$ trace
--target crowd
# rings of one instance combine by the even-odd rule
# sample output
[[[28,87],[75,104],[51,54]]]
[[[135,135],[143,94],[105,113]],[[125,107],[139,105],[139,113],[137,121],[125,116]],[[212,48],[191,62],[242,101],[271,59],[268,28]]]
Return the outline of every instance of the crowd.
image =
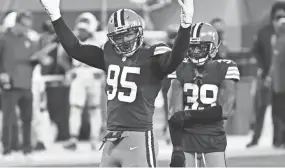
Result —
[[[28,154],[33,150],[42,150],[46,149],[45,143],[47,136],[45,135],[46,127],[44,129],[43,124],[50,121],[55,125],[57,133],[55,141],[70,141],[65,147],[69,149],[74,149],[78,138],[85,139],[90,138],[95,149],[94,142],[100,141],[100,135],[104,119],[103,119],[106,109],[104,106],[106,99],[103,93],[104,87],[105,76],[104,72],[81,63],[68,57],[58,40],[50,20],[44,21],[41,34],[33,30],[33,13],[28,11],[24,12],[19,12],[11,11],[6,14],[1,27],[1,73],[0,73],[2,104],[2,136],[3,154],[7,155],[14,151],[22,150],[24,154]],[[106,40],[105,37],[97,36],[98,22],[96,17],[90,13],[82,13],[77,19],[75,24],[74,31],[77,36],[82,42],[99,46],[103,45]],[[36,143],[32,143],[32,139],[36,139]]]

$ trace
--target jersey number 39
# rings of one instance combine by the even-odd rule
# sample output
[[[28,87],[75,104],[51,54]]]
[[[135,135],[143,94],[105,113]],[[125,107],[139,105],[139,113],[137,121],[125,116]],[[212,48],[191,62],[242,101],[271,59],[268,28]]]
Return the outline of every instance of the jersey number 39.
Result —
[[[218,92],[218,88],[216,85],[210,84],[204,84],[199,87],[197,84],[189,83],[185,83],[184,86],[184,91],[188,96],[186,97],[187,101],[186,99],[187,104],[191,104],[191,106],[187,105],[185,106],[185,110],[194,110],[203,109],[203,107],[199,107],[199,102],[203,104],[201,105],[212,105],[210,106],[216,105]],[[209,95],[207,98],[207,93],[210,93],[208,92],[212,92],[212,96],[210,97]]]
[[[128,74],[140,74],[140,68],[136,67],[123,67],[122,69],[117,65],[113,65],[113,64],[108,67],[107,82],[107,84],[112,87],[112,90],[107,90],[108,100],[113,100],[117,95],[117,97],[119,101],[131,103],[135,101],[137,93],[137,90],[138,88],[135,82],[127,81],[127,78]],[[118,90],[118,86],[120,86],[123,88],[129,89],[130,91],[128,95],[126,95],[126,93],[119,91]]]

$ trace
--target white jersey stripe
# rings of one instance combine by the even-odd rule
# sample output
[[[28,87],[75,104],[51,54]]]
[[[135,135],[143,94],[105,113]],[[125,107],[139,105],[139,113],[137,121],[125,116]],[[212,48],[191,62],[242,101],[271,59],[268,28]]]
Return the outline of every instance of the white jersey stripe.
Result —
[[[227,72],[225,78],[226,79],[233,79],[240,80],[240,74],[238,68],[234,66],[230,67],[228,67]]]
[[[177,78],[176,71],[174,71],[174,72],[168,75],[167,78],[176,79]]]
[[[170,49],[172,48],[170,48],[166,46],[159,46],[155,48],[154,55],[157,55],[165,53],[172,50]]]
[[[233,79],[240,80],[240,76],[238,75],[228,75],[224,78],[227,79]]]

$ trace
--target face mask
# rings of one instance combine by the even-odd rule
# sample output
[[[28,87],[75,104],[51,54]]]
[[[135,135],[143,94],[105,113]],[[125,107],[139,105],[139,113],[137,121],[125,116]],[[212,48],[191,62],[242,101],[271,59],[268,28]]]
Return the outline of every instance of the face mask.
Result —
[[[224,31],[222,30],[217,30],[218,35],[219,39],[219,44],[221,40],[222,42],[224,38],[224,36],[223,38],[224,35]]]

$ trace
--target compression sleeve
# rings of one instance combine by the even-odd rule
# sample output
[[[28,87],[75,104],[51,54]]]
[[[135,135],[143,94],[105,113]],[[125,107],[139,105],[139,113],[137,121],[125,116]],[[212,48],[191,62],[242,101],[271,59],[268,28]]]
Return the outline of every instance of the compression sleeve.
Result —
[[[57,20],[52,22],[56,33],[58,38],[62,45],[68,55],[77,60],[93,67],[104,70],[105,72],[105,67],[104,54],[102,49],[96,46],[90,45],[85,45],[81,44],[77,38],[68,27],[62,18],[60,18]]]
[[[216,106],[204,109],[205,110],[186,110],[177,112],[170,118],[169,123],[171,123],[177,127],[183,127],[184,123],[190,121],[208,121],[210,122],[215,121],[219,121],[224,119],[223,116],[222,106],[218,105],[220,106]]]
[[[202,120],[209,121],[218,121],[223,119],[223,113],[222,106],[218,105],[219,106],[210,107],[203,110],[185,110],[185,121],[190,120]]]
[[[161,64],[164,73],[166,74],[170,74],[175,71],[176,68],[178,67],[185,57],[186,57],[189,46],[190,36],[190,32],[191,26],[188,28],[182,28],[180,25],[180,27],[173,46],[172,51],[173,52],[169,53],[170,55],[166,61],[162,66]]]

